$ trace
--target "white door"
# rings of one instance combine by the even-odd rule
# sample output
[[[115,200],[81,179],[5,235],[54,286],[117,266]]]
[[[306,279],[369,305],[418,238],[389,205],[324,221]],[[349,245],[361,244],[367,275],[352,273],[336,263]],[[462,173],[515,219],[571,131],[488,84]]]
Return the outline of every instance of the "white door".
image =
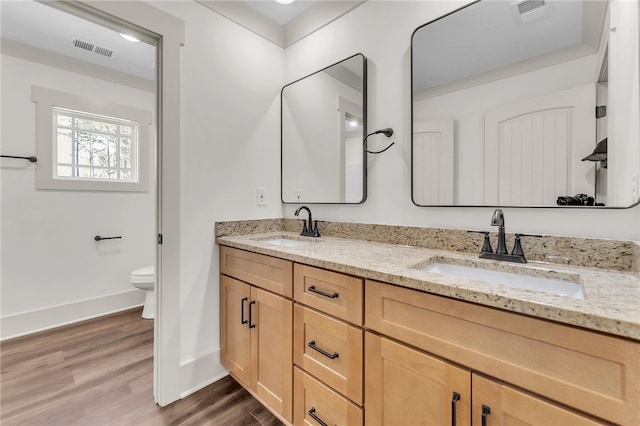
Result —
[[[450,118],[434,120],[414,123],[413,136],[413,201],[419,205],[453,205],[454,199],[454,120]]]
[[[581,162],[582,158],[591,153],[595,144],[595,86],[590,84],[536,98],[487,110],[485,117],[484,204],[493,205],[556,205],[557,197],[582,193],[594,196],[594,165],[590,162]]]

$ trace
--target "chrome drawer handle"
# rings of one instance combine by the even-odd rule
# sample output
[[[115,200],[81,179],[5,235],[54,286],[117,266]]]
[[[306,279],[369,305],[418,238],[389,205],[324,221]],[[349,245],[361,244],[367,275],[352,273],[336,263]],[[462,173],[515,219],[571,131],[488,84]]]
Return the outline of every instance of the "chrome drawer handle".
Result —
[[[338,298],[339,296],[339,294],[335,292],[333,293],[329,293],[319,290],[316,289],[315,286],[309,286],[308,289],[309,291],[320,295],[329,298]]]
[[[315,350],[325,356],[331,359],[334,359],[339,357],[339,353],[335,352],[332,354],[315,345],[315,340],[311,340],[308,344],[309,347]]]

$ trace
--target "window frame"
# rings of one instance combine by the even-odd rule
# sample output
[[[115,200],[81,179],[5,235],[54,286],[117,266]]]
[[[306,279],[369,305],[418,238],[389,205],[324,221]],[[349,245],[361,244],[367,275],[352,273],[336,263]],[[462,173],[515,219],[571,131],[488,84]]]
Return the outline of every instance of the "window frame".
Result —
[[[79,95],[58,91],[32,85],[32,101],[36,103],[36,151],[38,158],[36,173],[36,189],[95,191],[138,192],[148,192],[150,181],[150,126],[152,122],[152,112],[141,109],[105,101],[91,97]],[[54,107],[90,114],[121,119],[138,123],[138,172],[138,182],[132,182],[102,179],[83,178],[55,177],[54,171],[57,167],[57,154],[55,137],[57,128],[54,118]]]

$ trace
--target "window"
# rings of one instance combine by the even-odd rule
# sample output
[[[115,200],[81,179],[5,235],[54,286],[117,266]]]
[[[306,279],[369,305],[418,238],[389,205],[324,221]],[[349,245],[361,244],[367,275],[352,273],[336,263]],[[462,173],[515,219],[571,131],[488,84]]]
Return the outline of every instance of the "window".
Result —
[[[136,122],[54,107],[53,110],[56,133],[55,138],[56,145],[54,150],[57,155],[56,166],[54,170],[54,178],[89,179],[130,182],[138,182],[137,144],[138,132],[138,123]]]
[[[149,173],[149,129],[151,118],[150,112],[130,107],[37,87],[32,87],[32,100],[37,103],[36,114],[36,134],[38,162],[36,188],[42,189],[95,190],[120,191],[148,191]]]

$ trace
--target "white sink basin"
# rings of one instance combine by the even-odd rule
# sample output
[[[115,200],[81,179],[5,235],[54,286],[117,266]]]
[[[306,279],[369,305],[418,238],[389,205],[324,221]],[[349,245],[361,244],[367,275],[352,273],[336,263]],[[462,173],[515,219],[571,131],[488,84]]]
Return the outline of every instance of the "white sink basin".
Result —
[[[449,263],[433,262],[422,268],[424,271],[437,274],[468,279],[515,288],[524,289],[554,294],[579,299],[584,299],[584,293],[581,283],[564,280],[533,276],[469,266],[463,266]]]
[[[262,242],[278,246],[289,247],[297,247],[312,243],[312,241],[306,241],[294,239],[286,238],[274,238],[262,240]]]

